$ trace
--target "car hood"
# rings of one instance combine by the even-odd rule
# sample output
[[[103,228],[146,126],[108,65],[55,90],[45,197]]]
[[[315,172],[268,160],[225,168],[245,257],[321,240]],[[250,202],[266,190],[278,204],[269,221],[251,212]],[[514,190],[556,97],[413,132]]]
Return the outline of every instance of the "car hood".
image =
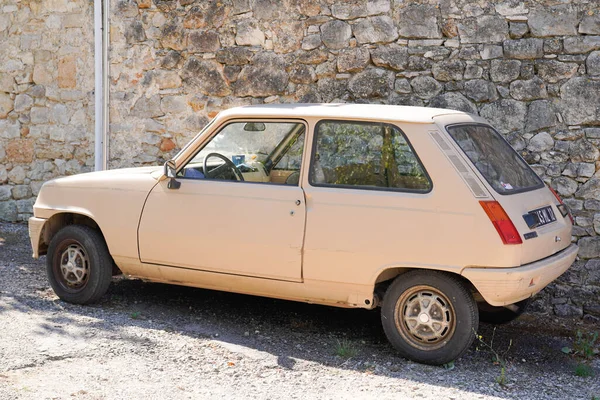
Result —
[[[151,176],[154,180],[158,180],[162,175],[163,167],[158,166],[149,167],[127,168],[110,170],[93,172],[80,174],[64,177],[54,179],[45,183],[44,187],[51,187],[56,186],[60,187],[95,188],[93,187],[104,188],[115,186],[121,187],[126,181],[139,182],[142,174]]]

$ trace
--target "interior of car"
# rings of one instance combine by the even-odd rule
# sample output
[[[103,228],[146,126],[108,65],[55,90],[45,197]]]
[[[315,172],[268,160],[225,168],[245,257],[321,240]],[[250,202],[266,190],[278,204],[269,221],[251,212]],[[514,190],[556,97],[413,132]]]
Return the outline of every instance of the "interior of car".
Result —
[[[300,170],[305,139],[305,124],[297,122],[248,121],[230,123],[218,132],[177,174],[178,178],[189,179],[210,179],[297,185],[299,184]]]

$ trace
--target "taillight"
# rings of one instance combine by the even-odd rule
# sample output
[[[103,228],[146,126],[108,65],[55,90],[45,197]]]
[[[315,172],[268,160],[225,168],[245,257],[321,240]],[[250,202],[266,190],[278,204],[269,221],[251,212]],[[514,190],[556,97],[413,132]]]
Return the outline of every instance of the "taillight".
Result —
[[[570,220],[572,224],[574,224],[574,220],[568,208],[568,207],[563,201],[554,189],[549,185],[547,185],[549,189],[556,198],[559,203],[557,207],[563,217],[567,216],[568,215]]]
[[[522,244],[521,238],[517,230],[507,214],[497,201],[479,201],[482,207],[499,234],[504,244]]]

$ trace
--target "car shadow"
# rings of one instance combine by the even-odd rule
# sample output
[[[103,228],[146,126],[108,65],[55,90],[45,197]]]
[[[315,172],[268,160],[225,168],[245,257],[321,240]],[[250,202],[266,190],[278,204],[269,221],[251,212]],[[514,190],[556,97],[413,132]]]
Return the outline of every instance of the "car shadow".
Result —
[[[526,390],[529,380],[541,370],[573,376],[572,359],[559,350],[569,344],[571,330],[553,328],[556,320],[547,316],[529,317],[498,327],[482,324],[477,332],[483,342],[476,341],[467,352],[448,369],[413,363],[399,356],[388,342],[383,331],[378,310],[346,309],[194,288],[146,282],[116,277],[105,296],[97,304],[86,306],[73,305],[60,301],[47,285],[43,259],[24,262],[5,260],[0,252],[0,273],[5,279],[0,284],[0,316],[8,310],[25,314],[33,311],[44,315],[43,322],[38,322],[33,333],[40,335],[55,334],[76,340],[76,335],[63,327],[76,325],[81,331],[88,327],[105,331],[109,337],[134,343],[152,340],[127,333],[129,325],[151,330],[172,332],[203,340],[209,339],[238,348],[267,353],[275,359],[278,367],[291,370],[302,360],[326,366],[418,382],[504,398],[514,398],[516,391]],[[495,381],[502,367],[494,362],[494,351],[507,359],[510,379],[506,385],[500,386]],[[474,379],[486,379],[475,385],[468,383]],[[23,247],[22,243],[13,240],[14,245]]]

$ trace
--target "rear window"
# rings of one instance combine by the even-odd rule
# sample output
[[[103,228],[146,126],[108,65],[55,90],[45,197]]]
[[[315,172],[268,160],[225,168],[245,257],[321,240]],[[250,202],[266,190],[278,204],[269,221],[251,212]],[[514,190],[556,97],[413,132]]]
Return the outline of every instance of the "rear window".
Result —
[[[543,182],[528,165],[504,139],[491,126],[481,125],[456,125],[447,127],[447,130],[458,145],[496,192],[503,194],[513,194],[543,187]]]

